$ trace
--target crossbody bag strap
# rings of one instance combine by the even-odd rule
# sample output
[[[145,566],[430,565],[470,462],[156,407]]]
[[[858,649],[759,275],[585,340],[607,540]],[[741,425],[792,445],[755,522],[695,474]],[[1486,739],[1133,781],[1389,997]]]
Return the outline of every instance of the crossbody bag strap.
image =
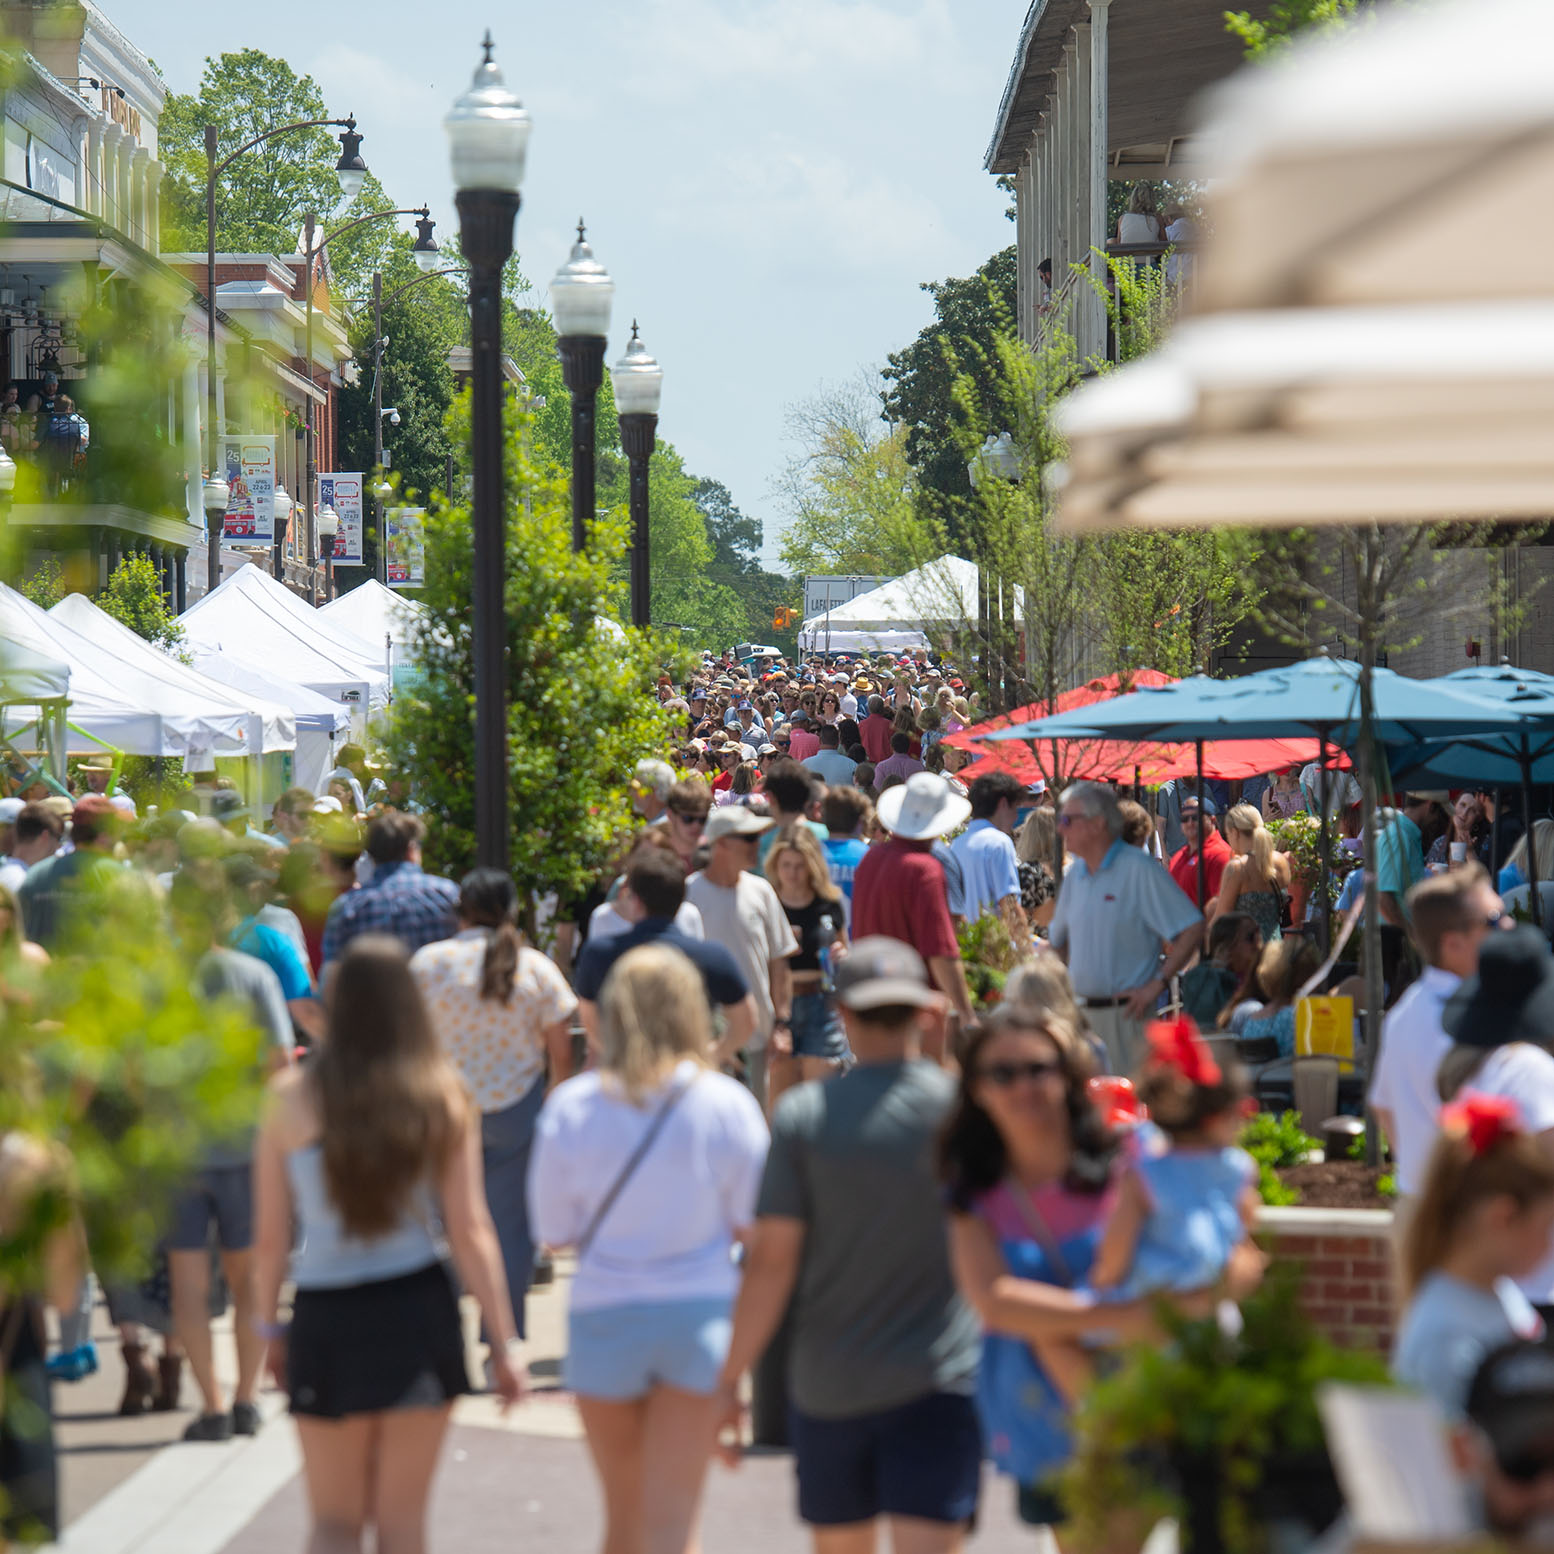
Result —
[[[1057,1276],[1068,1287],[1073,1287],[1075,1280],[1072,1271],[1039,1210],[1030,1191],[1021,1183],[1011,1182],[1011,1193],[1017,1210]]]
[[[670,1115],[679,1102],[697,1082],[703,1072],[699,1069],[687,1082],[674,1088],[658,1110],[643,1137],[620,1171],[592,1216],[589,1223],[576,1243],[576,1253],[579,1263],[585,1257],[608,1214],[659,1136]]]

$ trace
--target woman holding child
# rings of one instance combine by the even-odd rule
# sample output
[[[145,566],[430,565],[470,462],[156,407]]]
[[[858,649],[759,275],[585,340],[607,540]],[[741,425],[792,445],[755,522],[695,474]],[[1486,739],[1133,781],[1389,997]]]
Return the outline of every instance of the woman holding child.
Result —
[[[1152,1291],[1177,1290],[1184,1309],[1207,1315],[1220,1282],[1242,1295],[1257,1284],[1263,1261],[1242,1234],[1244,1166],[1226,1157],[1224,1116],[1241,1110],[1241,1076],[1220,1074],[1199,1039],[1175,1027],[1154,1028],[1140,1087],[1170,1100],[1165,1109],[1181,1126],[1168,1134],[1152,1128],[1126,1137],[1107,1128],[1086,1088],[1095,1070],[1090,1049],[1059,1016],[1032,1006],[1008,1004],[971,1039],[962,1057],[960,1094],[941,1141],[940,1164],[951,1214],[951,1244],[957,1282],[986,1328],[979,1398],[988,1449],[998,1466],[1017,1481],[1019,1516],[1032,1525],[1061,1525],[1065,1511],[1048,1481],[1070,1454],[1068,1412],[1092,1365],[1086,1342],[1118,1345],[1154,1334]],[[1196,1272],[1156,1267],[1154,1214],[1163,1209],[1180,1220],[1201,1220]],[[1167,1203],[1154,1200],[1146,1156],[1177,1156]]]

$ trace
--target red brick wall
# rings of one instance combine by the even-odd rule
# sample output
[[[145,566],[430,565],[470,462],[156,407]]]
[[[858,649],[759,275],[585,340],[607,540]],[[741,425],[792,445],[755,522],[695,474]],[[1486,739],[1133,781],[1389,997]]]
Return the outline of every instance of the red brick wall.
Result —
[[[1345,1347],[1368,1349],[1386,1356],[1390,1352],[1395,1318],[1391,1215],[1388,1211],[1303,1209],[1297,1208],[1264,1208],[1259,1217],[1258,1238],[1273,1257],[1302,1264],[1302,1305],[1320,1333]]]

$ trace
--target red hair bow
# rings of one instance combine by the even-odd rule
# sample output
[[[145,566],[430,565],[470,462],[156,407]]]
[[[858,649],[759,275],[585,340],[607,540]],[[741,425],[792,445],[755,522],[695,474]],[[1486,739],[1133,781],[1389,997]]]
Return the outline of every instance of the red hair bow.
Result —
[[[1209,1048],[1199,1036],[1193,1022],[1180,1015],[1175,1021],[1153,1021],[1145,1031],[1152,1064],[1174,1069],[1195,1085],[1216,1085],[1222,1081],[1222,1073]]]
[[[1516,1103],[1509,1098],[1469,1091],[1459,1100],[1443,1108],[1440,1114],[1441,1127],[1451,1137],[1466,1139],[1473,1156],[1483,1155],[1503,1139],[1518,1135],[1524,1131],[1521,1113]]]

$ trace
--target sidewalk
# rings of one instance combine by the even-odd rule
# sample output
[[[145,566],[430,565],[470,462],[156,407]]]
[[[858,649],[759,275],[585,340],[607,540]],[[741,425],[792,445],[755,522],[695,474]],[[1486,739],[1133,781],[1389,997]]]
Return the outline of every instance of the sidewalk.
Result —
[[[100,1307],[95,1326],[103,1370],[87,1382],[55,1389],[65,1523],[63,1554],[279,1554],[304,1547],[307,1518],[296,1437],[277,1393],[262,1399],[269,1422],[258,1438],[219,1445],[185,1445],[178,1439],[195,1406],[195,1388],[186,1375],[184,1412],[122,1420],[113,1414],[123,1383],[116,1342]],[[596,1481],[571,1398],[560,1386],[567,1267],[563,1265],[554,1284],[531,1293],[527,1303],[534,1391],[504,1419],[490,1398],[468,1397],[458,1405],[432,1497],[429,1546],[440,1554],[510,1554],[515,1547],[535,1547],[552,1554],[593,1554],[603,1533]],[[810,1542],[795,1513],[792,1465],[785,1453],[753,1452],[736,1473],[714,1464],[709,1474],[702,1543],[709,1554],[801,1554]],[[980,1554],[1029,1554],[1034,1538],[1012,1516],[1012,1490],[989,1474],[975,1550]],[[218,1341],[218,1361],[232,1362],[229,1336]],[[466,1332],[474,1343],[474,1316],[469,1312]]]

